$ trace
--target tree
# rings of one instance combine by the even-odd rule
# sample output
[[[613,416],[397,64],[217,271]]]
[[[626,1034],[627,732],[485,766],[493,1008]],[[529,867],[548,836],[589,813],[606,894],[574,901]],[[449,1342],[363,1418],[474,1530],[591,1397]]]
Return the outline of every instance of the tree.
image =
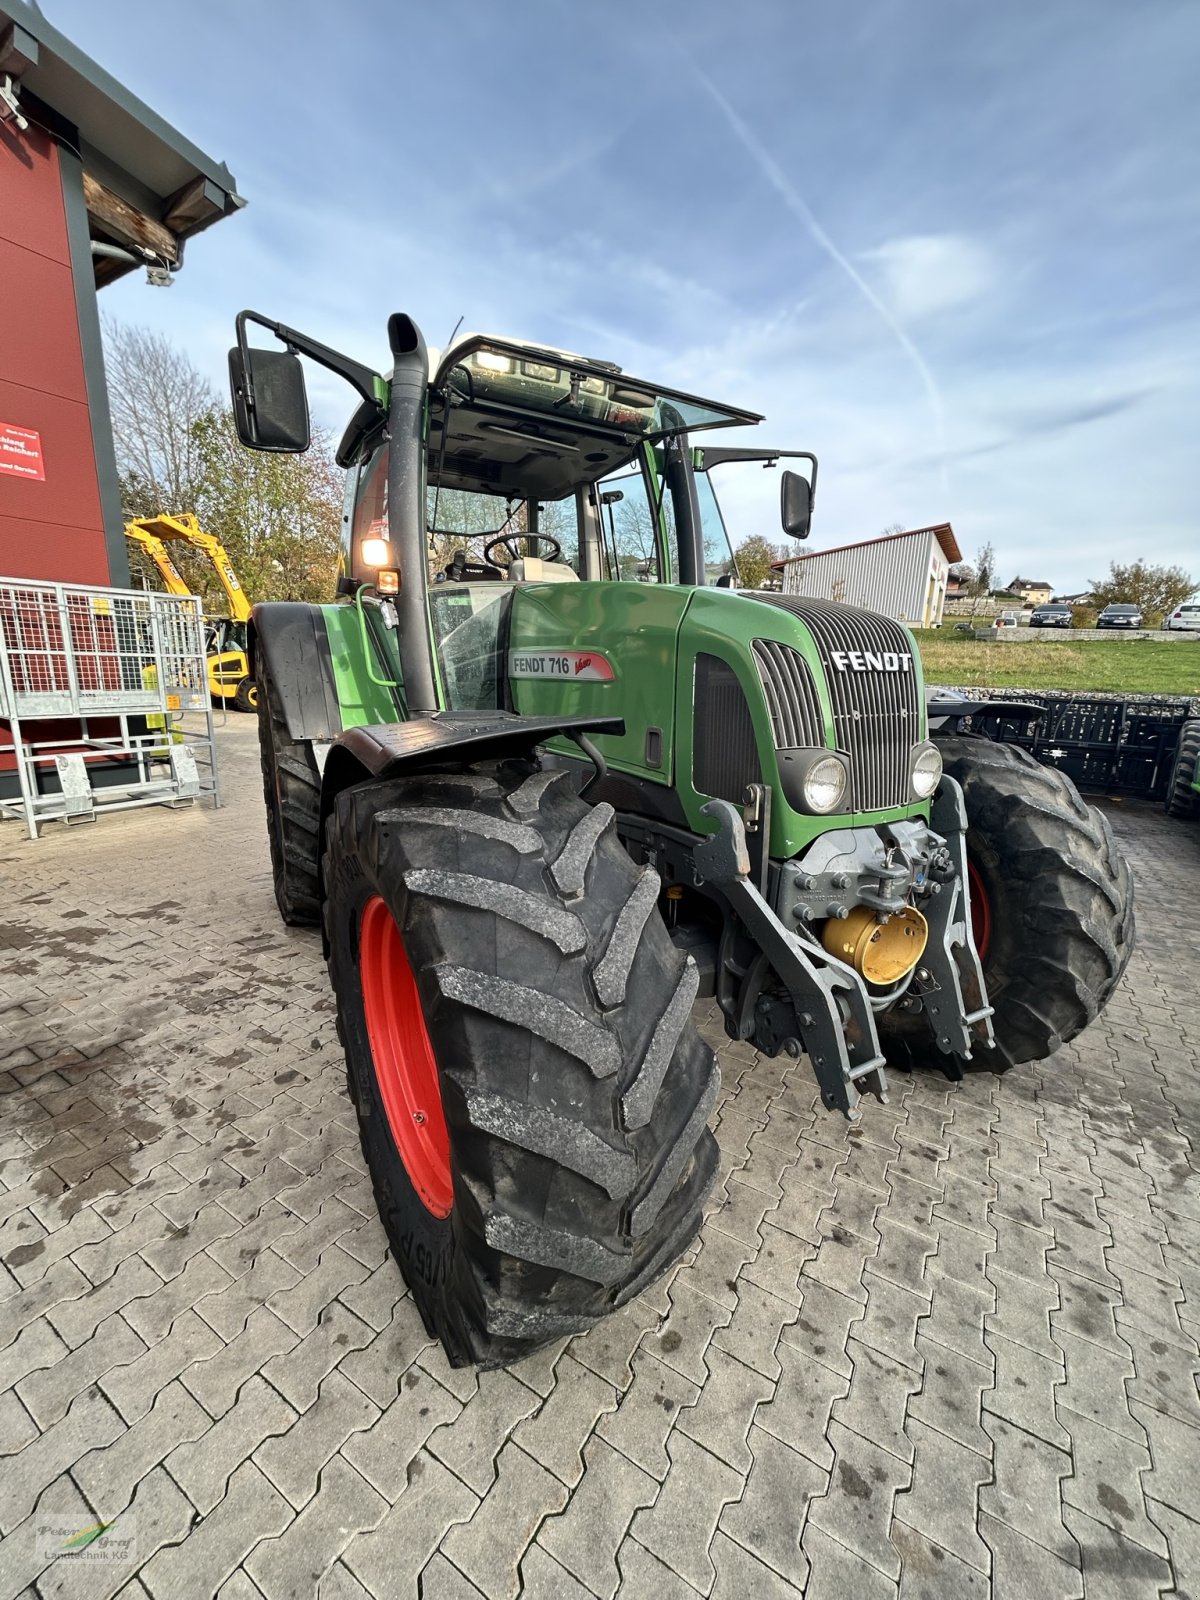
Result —
[[[1109,577],[1103,581],[1090,583],[1092,604],[1098,610],[1109,604],[1123,602],[1135,604],[1142,610],[1145,622],[1154,625],[1192,595],[1197,586],[1196,579],[1179,567],[1153,566],[1140,558],[1130,565],[1110,564]]]
[[[185,355],[160,334],[105,318],[103,328],[108,394],[124,510],[132,516],[143,516],[192,510],[202,469],[197,454],[196,423],[216,405],[216,392]]]
[[[971,593],[977,597],[986,597],[992,590],[995,584],[996,560],[993,545],[988,541],[978,552],[975,559],[973,581],[971,585]]]
[[[949,566],[949,577],[953,578],[970,591],[975,582],[977,575],[975,569],[969,562],[959,562]]]
[[[310,450],[300,455],[265,453],[245,449],[238,440],[229,408],[215,405],[195,423],[193,443],[197,475],[192,505],[203,527],[221,540],[248,595],[253,601],[282,599],[327,600],[334,594],[340,545],[343,477],[335,463],[330,437],[314,427]],[[197,592],[204,593],[207,608],[218,600],[211,571],[207,571]]]
[[[740,587],[747,589],[757,589],[763,587],[771,575],[773,562],[776,558],[775,548],[760,535],[751,535],[738,546],[734,553],[734,558]]]

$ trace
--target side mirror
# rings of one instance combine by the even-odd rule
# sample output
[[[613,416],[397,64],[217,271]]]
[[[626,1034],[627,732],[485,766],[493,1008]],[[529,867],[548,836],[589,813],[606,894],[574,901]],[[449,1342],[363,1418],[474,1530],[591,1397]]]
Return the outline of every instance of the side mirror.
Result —
[[[798,540],[807,539],[810,529],[812,510],[812,493],[809,481],[801,475],[790,470],[783,473],[781,481],[781,520],[783,532]]]
[[[241,346],[229,351],[231,397],[237,434],[243,445],[256,450],[279,453],[302,453],[308,449],[312,439],[302,362],[296,353]]]

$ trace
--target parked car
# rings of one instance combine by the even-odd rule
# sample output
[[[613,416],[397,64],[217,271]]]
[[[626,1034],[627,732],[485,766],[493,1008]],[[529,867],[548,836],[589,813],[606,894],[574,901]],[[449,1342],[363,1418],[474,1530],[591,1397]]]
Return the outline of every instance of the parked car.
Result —
[[[1096,625],[1098,629],[1113,628],[1140,629],[1143,625],[1143,617],[1140,608],[1133,604],[1116,603],[1105,606],[1097,619]]]
[[[1030,627],[1052,627],[1071,628],[1073,624],[1073,613],[1069,606],[1058,603],[1048,603],[1035,608],[1030,619]]]
[[[1167,630],[1191,631],[1200,632],[1200,603],[1190,602],[1179,606],[1164,619],[1162,626]]]

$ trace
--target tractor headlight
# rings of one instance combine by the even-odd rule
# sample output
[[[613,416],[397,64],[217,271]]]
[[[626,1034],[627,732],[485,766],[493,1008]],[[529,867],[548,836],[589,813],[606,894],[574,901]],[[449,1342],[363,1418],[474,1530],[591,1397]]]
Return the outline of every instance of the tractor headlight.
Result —
[[[361,553],[363,565],[375,569],[393,566],[390,541],[379,537],[367,537],[362,540]]]
[[[943,768],[942,758],[936,744],[929,742],[915,748],[911,767],[911,785],[914,796],[919,800],[924,800],[933,795],[941,780]]]
[[[808,769],[803,781],[803,794],[808,810],[816,814],[827,814],[838,810],[845,796],[848,782],[848,774],[845,765],[835,756],[829,755],[818,760]]]
[[[825,815],[842,810],[849,790],[849,768],[845,756],[820,748],[797,748],[777,750],[781,782],[787,802],[797,811],[813,815]]]

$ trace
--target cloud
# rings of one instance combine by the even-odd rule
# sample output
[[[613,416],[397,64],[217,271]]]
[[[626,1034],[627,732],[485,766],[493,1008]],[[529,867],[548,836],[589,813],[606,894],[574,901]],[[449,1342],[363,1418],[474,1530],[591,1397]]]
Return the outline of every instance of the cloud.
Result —
[[[886,299],[897,318],[909,324],[964,307],[983,298],[994,288],[998,277],[996,266],[988,252],[975,241],[958,233],[903,236],[860,255],[859,259],[867,263],[877,263],[883,272]]]

